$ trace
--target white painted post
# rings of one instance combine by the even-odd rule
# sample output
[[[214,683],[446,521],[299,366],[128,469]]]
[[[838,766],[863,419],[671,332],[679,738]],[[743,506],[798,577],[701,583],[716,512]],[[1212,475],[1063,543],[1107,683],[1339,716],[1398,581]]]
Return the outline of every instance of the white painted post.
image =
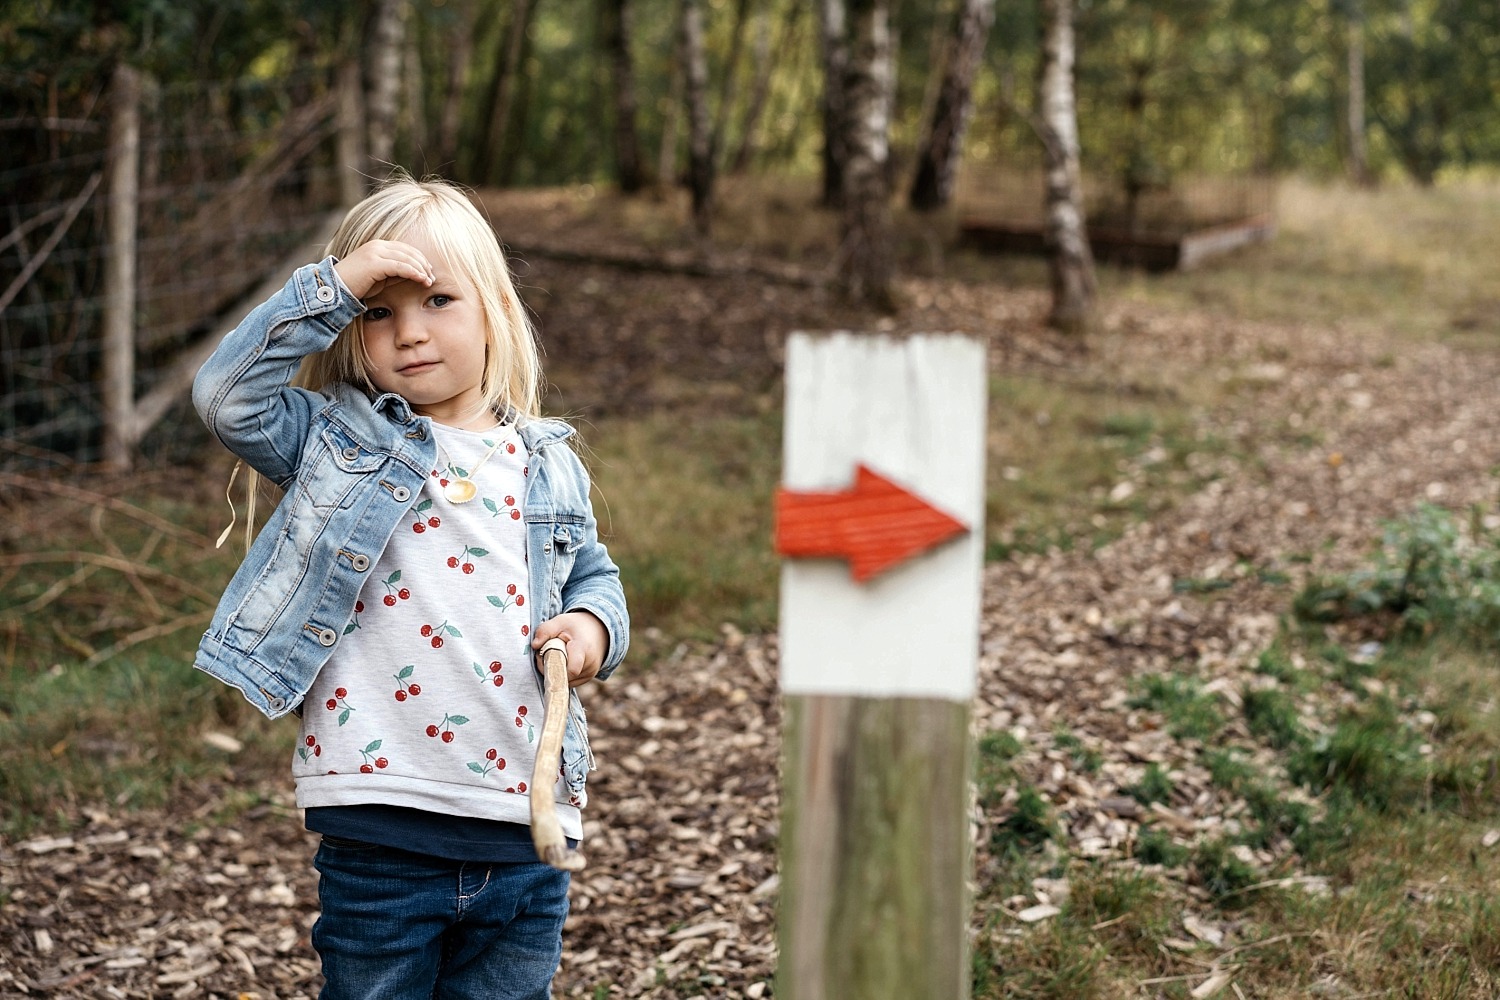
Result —
[[[983,541],[986,367],[982,343],[960,335],[929,335],[900,339],[837,334],[820,338],[795,333],[788,344],[783,491],[778,500],[778,547],[784,554],[809,555],[818,503],[840,512],[844,525],[827,533],[851,538],[849,546],[889,543],[907,530],[871,507],[854,509],[835,496],[872,473],[898,484],[961,523],[965,531],[860,583],[838,558],[789,558],[783,568],[781,590],[781,684],[787,699],[778,998],[787,1000],[959,1000],[967,996],[969,715],[976,682]]]

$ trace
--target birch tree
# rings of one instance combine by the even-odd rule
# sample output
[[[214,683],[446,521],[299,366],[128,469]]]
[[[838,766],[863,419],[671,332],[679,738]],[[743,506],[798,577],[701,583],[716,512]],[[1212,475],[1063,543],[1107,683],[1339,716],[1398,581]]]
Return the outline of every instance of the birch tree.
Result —
[[[842,185],[843,192],[841,278],[846,295],[852,300],[887,310],[894,309],[892,241],[888,183],[890,88],[893,58],[889,24],[889,0],[851,0],[848,7],[850,39],[843,92],[846,143]]]
[[[1058,329],[1079,330],[1087,326],[1092,310],[1096,287],[1092,256],[1085,228],[1074,81],[1073,0],[1042,0],[1043,56],[1040,69],[1038,130],[1043,143],[1046,167],[1046,236],[1053,303],[1048,322]]]
[[[955,31],[951,38],[929,127],[919,143],[916,170],[908,202],[913,209],[928,211],[943,207],[951,201],[957,165],[961,155],[963,138],[972,109],[972,86],[994,18],[995,0],[964,0],[959,12]]]
[[[1362,0],[1347,0],[1345,12],[1347,37],[1346,61],[1347,87],[1346,113],[1349,136],[1349,159],[1348,166],[1350,177],[1357,185],[1366,186],[1371,182],[1367,151],[1365,67],[1365,18]]]
[[[366,147],[370,160],[378,167],[388,167],[393,164],[394,143],[400,93],[402,57],[404,44],[404,0],[380,0],[373,8],[367,52],[365,85]]]

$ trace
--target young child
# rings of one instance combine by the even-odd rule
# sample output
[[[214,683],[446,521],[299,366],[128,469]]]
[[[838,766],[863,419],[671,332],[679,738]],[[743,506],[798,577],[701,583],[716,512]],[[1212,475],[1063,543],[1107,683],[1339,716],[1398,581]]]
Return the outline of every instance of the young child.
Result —
[[[560,957],[569,875],[540,863],[529,839],[528,791],[543,700],[532,651],[553,636],[566,640],[570,686],[609,676],[627,652],[628,618],[616,568],[597,536],[586,472],[567,442],[571,427],[539,416],[539,354],[496,236],[466,196],[449,184],[399,178],[349,211],[321,263],[305,266],[227,336],[196,378],[193,399],[206,424],[223,444],[285,493],[230,583],[197,653],[196,666],[237,688],[270,718],[296,711],[302,720],[292,771],[308,828],[323,835],[315,858],[322,912],[311,934],[325,972],[324,998],[423,997],[547,998]],[[591,758],[582,706],[573,690],[555,796],[564,831],[576,844]]]

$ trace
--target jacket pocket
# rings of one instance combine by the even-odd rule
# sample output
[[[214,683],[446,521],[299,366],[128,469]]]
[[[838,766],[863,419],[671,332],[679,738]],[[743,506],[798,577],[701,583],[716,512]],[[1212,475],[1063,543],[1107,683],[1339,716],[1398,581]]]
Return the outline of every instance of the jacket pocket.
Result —
[[[595,764],[589,742],[587,717],[579,696],[575,688],[569,692],[569,718],[562,754],[563,777],[571,795],[580,796],[586,784],[588,771],[594,769]]]
[[[311,456],[305,474],[298,475],[298,485],[309,502],[316,508],[348,508],[357,497],[357,486],[370,474],[378,471],[385,465],[386,455],[365,446],[339,426],[331,425],[322,430],[317,455]]]

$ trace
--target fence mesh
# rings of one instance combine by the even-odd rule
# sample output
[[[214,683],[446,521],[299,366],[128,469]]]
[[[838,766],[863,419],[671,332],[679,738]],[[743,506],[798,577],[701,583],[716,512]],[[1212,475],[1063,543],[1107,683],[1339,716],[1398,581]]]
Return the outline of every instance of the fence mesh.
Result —
[[[137,399],[157,384],[182,350],[220,327],[228,308],[260,282],[339,200],[335,134],[336,100],[333,73],[311,70],[289,77],[143,88],[140,117],[135,333]],[[0,270],[0,468],[97,461],[103,456],[102,329],[105,301],[109,102],[101,92],[92,102],[45,117],[9,119],[0,128]],[[144,448],[169,448],[183,436],[176,432],[148,436]],[[180,428],[182,422],[168,417],[168,428]]]

